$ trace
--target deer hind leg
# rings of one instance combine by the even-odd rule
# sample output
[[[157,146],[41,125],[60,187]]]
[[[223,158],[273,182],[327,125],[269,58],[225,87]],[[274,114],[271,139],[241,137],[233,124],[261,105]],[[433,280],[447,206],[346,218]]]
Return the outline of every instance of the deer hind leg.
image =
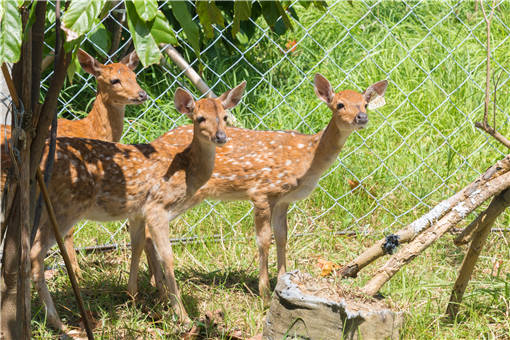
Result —
[[[157,288],[160,294],[164,294],[165,289],[164,282],[164,277],[160,263],[162,262],[158,257],[154,244],[152,237],[146,226],[145,233],[146,231],[145,238],[146,236],[145,251],[146,255],[149,269],[149,273],[151,277],[151,283],[153,283]],[[154,279],[154,282],[152,282],[152,279]]]
[[[171,305],[178,316],[180,321],[186,323],[190,320],[185,310],[181,300],[179,291],[174,272],[174,260],[173,253],[168,234],[168,219],[160,218],[168,213],[162,212],[161,214],[155,215],[147,219],[148,230],[152,238],[155,250],[163,263],[165,284],[167,291],[164,293],[170,300]]]
[[[275,206],[272,210],[272,223],[275,240],[277,250],[278,278],[286,272],[286,254],[287,232],[287,213],[289,205],[288,203],[282,203]]]
[[[64,243],[67,253],[69,257],[72,269],[76,275],[77,279],[81,279],[82,277],[81,270],[78,263],[76,249],[75,251],[74,244],[74,238],[73,234],[75,229],[74,227],[65,235],[64,239]]]
[[[269,202],[266,200],[253,201],[254,207],[256,235],[256,241],[259,253],[259,293],[265,302],[269,302],[271,293],[269,284],[268,265],[269,248],[271,243],[271,210]]]
[[[131,297],[135,298],[137,291],[138,271],[141,254],[143,250],[145,242],[145,220],[140,217],[135,218],[129,218],[129,229],[131,244],[132,253],[130,267],[130,273],[128,283],[128,292]]]

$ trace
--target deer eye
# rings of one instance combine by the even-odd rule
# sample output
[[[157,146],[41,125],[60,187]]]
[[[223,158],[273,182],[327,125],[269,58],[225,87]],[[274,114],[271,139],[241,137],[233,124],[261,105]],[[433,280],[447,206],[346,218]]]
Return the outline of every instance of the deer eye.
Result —
[[[205,117],[201,116],[200,115],[197,119],[197,122],[200,123],[204,122],[206,119]]]
[[[228,120],[228,116],[226,116],[228,115],[224,116],[224,121],[227,122]]]
[[[344,108],[344,104],[342,103],[338,103],[337,105],[337,109],[341,109]]]
[[[120,82],[120,79],[111,79],[110,82],[112,85],[116,84],[120,84],[121,80]]]
[[[365,109],[367,109],[368,105],[368,104],[369,103],[365,104]]]

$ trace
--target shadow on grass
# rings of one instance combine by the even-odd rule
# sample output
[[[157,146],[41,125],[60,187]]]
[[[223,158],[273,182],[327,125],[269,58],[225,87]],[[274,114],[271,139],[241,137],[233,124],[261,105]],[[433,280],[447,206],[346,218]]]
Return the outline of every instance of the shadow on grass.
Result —
[[[244,293],[259,295],[258,284],[258,272],[253,272],[253,270],[233,269],[225,268],[224,270],[206,271],[199,270],[189,267],[181,269],[177,274],[180,281],[188,281],[198,285],[205,285],[217,288],[223,288],[239,290]],[[276,276],[270,278],[270,284],[271,290],[274,290],[277,282]]]

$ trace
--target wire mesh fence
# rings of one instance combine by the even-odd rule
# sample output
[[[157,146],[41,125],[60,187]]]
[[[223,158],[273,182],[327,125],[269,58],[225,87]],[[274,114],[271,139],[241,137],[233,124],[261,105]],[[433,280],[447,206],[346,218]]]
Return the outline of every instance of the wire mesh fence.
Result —
[[[231,23],[214,27],[214,38],[207,40],[199,55],[195,54],[181,31],[175,32],[180,44],[178,48],[191,67],[198,72],[216,95],[244,79],[248,81],[247,92],[240,108],[234,111],[239,125],[255,129],[282,129],[314,134],[326,126],[330,112],[314,95],[312,81],[314,74],[320,72],[330,80],[336,90],[350,88],[361,91],[378,80],[388,79],[390,84],[386,96],[387,106],[370,113],[370,128],[353,133],[332,168],[325,172],[314,194],[308,199],[293,205],[290,213],[289,232],[291,236],[320,233],[373,232],[386,233],[413,220],[437,202],[461,188],[504,154],[498,144],[474,128],[474,122],[482,118],[485,74],[485,24],[477,3],[460,1],[441,2],[419,1],[390,2],[384,1],[331,1],[325,10],[303,6],[297,1],[290,3],[296,14],[291,17],[293,30],[279,36],[261,20],[251,20],[249,24],[256,34],[240,43],[231,38]],[[123,142],[149,142],[169,129],[188,123],[172,107],[172,96],[178,86],[187,88],[199,98],[205,95],[197,91],[180,68],[169,59],[163,59],[160,64],[138,71],[139,81],[150,96],[147,104],[127,109]],[[207,201],[172,223],[171,233],[177,242],[252,236],[252,208],[248,203]],[[509,69],[510,5],[500,1],[494,14],[492,43],[493,67],[496,71],[498,100],[494,105],[498,130],[508,134],[508,94]],[[94,96],[95,78],[78,72],[60,98],[60,116],[78,118],[89,109]],[[76,230],[75,239],[79,247],[114,247],[128,241],[124,223],[99,224],[83,221]],[[109,52],[89,34],[84,41],[108,62],[117,61],[132,48],[122,2],[117,2],[98,24],[113,29],[120,25],[122,38],[117,49]],[[49,71],[43,81],[43,91],[48,88]],[[508,213],[502,219],[508,222]]]

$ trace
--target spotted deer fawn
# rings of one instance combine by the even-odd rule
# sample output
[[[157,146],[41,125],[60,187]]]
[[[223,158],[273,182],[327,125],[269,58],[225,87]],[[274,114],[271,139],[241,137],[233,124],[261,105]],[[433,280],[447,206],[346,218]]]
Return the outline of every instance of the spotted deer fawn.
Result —
[[[125,106],[131,104],[135,105],[143,103],[147,98],[147,94],[139,85],[136,80],[136,75],[133,71],[137,67],[139,60],[135,51],[126,56],[118,63],[103,65],[80,48],[77,53],[78,60],[84,70],[95,77],[97,82],[97,94],[91,110],[87,116],[80,120],[70,120],[62,118],[58,120],[57,136],[88,138],[118,142],[122,135],[124,119]],[[71,231],[65,238],[66,248],[75,272],[79,275],[79,269]],[[2,175],[1,184],[3,189],[5,185],[7,170],[10,166],[10,159],[2,144]],[[4,131],[6,131],[8,139],[11,131],[1,126],[2,135],[0,142],[4,143]],[[9,197],[7,201],[7,207],[11,206],[10,202]]]
[[[227,110],[239,104],[246,85],[244,82],[215,99],[207,98],[195,102],[190,94],[182,89],[177,89],[175,96],[175,105],[178,111],[189,116],[193,121],[193,126],[188,128],[191,137],[188,144],[174,145],[175,136],[172,130],[149,144],[126,145],[89,139],[71,138],[57,138],[54,171],[48,187],[61,233],[66,234],[74,223],[82,219],[101,221],[112,221],[128,218],[132,249],[132,264],[127,291],[134,297],[137,290],[137,266],[144,247],[146,226],[153,237],[155,249],[164,269],[165,294],[182,322],[189,319],[181,301],[173,267],[173,255],[168,233],[169,221],[182,213],[195,192],[206,183],[213,171],[216,147],[227,143],[226,126]],[[46,252],[56,242],[45,213],[42,217],[40,227],[31,250],[32,273],[36,288],[46,307],[48,321],[51,326],[61,329],[66,329],[59,318],[45,282],[43,263]]]
[[[217,149],[214,171],[210,179],[187,203],[187,208],[197,204],[205,199],[228,200],[249,200],[253,203],[257,245],[259,254],[259,292],[267,302],[270,295],[268,268],[268,254],[271,241],[271,226],[273,229],[277,250],[278,277],[286,271],[287,216],[289,203],[305,198],[314,190],[322,174],[333,164],[351,132],[365,127],[368,122],[367,107],[374,108],[383,105],[387,81],[383,80],[370,86],[362,94],[348,89],[335,94],[329,81],[320,74],[315,74],[314,89],[319,99],[325,102],[332,112],[332,117],[325,130],[313,135],[309,135],[288,131],[254,131],[230,127],[226,129],[231,141],[225,146]],[[161,282],[161,270],[158,265],[152,242],[154,235],[148,234],[146,248],[149,265],[157,284]],[[174,131],[175,140],[187,143],[192,137],[188,127],[181,127]]]

